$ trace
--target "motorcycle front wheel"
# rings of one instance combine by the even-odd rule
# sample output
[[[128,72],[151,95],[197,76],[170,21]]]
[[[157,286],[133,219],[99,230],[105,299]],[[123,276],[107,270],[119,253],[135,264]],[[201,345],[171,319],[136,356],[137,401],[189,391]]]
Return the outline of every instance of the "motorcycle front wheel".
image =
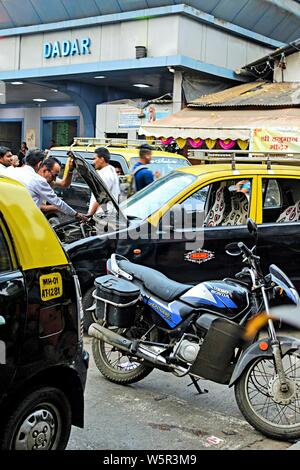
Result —
[[[246,419],[252,426],[263,434],[271,438],[285,441],[299,439],[300,437],[300,356],[296,353],[290,352],[283,357],[282,361],[287,380],[288,388],[286,392],[281,391],[279,379],[276,371],[274,362],[272,358],[259,358],[250,364],[241,377],[235,387],[235,392],[236,400],[240,410]]]

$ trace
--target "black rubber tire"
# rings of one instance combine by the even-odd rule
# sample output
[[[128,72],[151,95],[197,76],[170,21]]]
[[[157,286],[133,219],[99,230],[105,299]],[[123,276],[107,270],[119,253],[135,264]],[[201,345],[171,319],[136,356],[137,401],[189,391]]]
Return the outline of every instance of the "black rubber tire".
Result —
[[[249,404],[246,395],[246,384],[247,376],[249,368],[253,366],[258,361],[254,361],[248,366],[235,386],[235,395],[238,406],[241,412],[247,421],[257,430],[266,436],[275,439],[283,441],[289,441],[298,440],[300,437],[300,424],[292,429],[288,429],[283,426],[273,426],[262,419],[254,413]]]
[[[86,311],[86,309],[92,306],[94,302],[94,297],[93,299],[92,294],[95,289],[95,287],[93,286],[87,290],[83,296],[82,303],[84,316],[83,317],[83,327],[85,332],[87,332],[90,325],[95,322],[97,321],[97,318],[93,315],[95,315],[95,311],[94,313],[90,311]]]
[[[70,404],[64,393],[59,389],[52,387],[42,387],[28,393],[24,399],[14,404],[13,411],[2,428],[0,439],[0,450],[16,450],[15,441],[19,430],[22,424],[30,415],[40,408],[50,410],[55,419],[55,423],[61,422],[60,428],[54,435],[49,450],[64,450],[68,442],[71,429],[72,414]],[[27,450],[31,450],[27,446]]]
[[[104,341],[93,338],[92,343],[92,347],[93,357],[97,367],[101,374],[110,381],[117,384],[127,385],[138,382],[147,376],[153,371],[153,367],[145,366],[141,364],[135,369],[127,373],[119,372],[108,365],[103,355],[104,347],[106,343]],[[121,335],[121,330],[114,330]]]

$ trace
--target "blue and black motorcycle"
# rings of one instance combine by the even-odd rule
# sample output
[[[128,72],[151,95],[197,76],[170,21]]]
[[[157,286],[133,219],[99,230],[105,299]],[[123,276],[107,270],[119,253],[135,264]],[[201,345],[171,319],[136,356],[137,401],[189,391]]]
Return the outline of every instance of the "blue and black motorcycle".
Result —
[[[107,265],[108,275],[96,278],[94,294],[96,314],[99,321],[90,326],[89,333],[93,338],[93,354],[97,367],[106,378],[115,383],[128,384],[141,380],[155,368],[172,373],[179,377],[189,375],[199,393],[203,393],[197,382],[201,378],[235,387],[235,394],[238,405],[246,420],[259,431],[270,437],[283,440],[298,439],[300,435],[300,342],[293,337],[277,336],[276,331],[277,325],[270,314],[270,302],[278,303],[277,297],[299,307],[299,295],[287,276],[276,265],[271,265],[265,277],[261,271],[259,258],[255,253],[255,248],[249,249],[243,242],[229,244],[225,249],[230,256],[241,256],[245,266],[234,278],[203,282],[195,286],[177,283],[153,269],[132,263],[120,255],[113,254]],[[267,319],[267,336],[259,340],[259,332],[244,338],[249,319],[264,311]],[[258,233],[254,221],[248,220],[248,228],[251,233]]]

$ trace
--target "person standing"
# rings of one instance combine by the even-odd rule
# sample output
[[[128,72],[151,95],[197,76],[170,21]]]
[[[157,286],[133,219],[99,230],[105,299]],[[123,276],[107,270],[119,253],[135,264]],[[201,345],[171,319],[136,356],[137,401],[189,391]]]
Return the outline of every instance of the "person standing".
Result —
[[[6,147],[2,146],[0,148],[0,175],[5,175],[7,171],[8,167],[10,167],[12,164],[12,153],[10,149]]]
[[[11,163],[13,167],[19,167],[20,165],[19,159],[18,155],[12,155],[11,160],[12,163]]]
[[[28,148],[26,143],[25,141],[21,143],[21,148],[18,155],[19,161],[19,165],[20,167],[25,164],[24,160],[26,153],[28,150]]]
[[[132,176],[134,179],[136,192],[142,189],[150,184],[154,181],[154,177],[152,171],[146,166],[151,163],[152,153],[152,148],[147,144],[143,144],[145,145],[141,145],[139,152],[139,160],[133,167]]]
[[[110,194],[118,201],[120,193],[120,189],[119,180],[117,173],[114,167],[109,164],[110,160],[110,154],[107,148],[103,147],[100,147],[95,149],[93,164],[98,173],[98,174],[105,184]],[[100,207],[93,194],[91,197],[89,209],[88,216],[94,215],[96,213],[108,212],[112,210],[114,206],[110,202]]]
[[[65,214],[75,217],[76,219],[86,221],[87,217],[82,214],[77,212],[57,196],[49,184],[49,181],[55,180],[59,173],[60,167],[58,163],[53,159],[49,162],[50,158],[44,162],[44,153],[38,149],[34,149],[27,152],[24,166],[20,168],[11,168],[7,170],[6,175],[20,182],[26,186],[30,193],[34,201],[39,208],[43,205],[45,201],[52,205]],[[42,174],[38,174],[40,170]]]

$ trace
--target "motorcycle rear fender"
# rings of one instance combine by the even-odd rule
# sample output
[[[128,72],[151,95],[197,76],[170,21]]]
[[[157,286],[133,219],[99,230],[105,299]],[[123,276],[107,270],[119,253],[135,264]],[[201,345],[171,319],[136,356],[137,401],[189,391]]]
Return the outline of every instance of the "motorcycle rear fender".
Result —
[[[273,355],[270,338],[263,338],[249,346],[242,355],[238,361],[233,372],[229,385],[229,387],[233,386],[237,382],[248,365],[255,360],[260,357],[271,358]],[[291,337],[277,336],[281,347],[282,355],[284,355],[288,352],[298,350],[300,354],[300,342],[298,339]],[[259,346],[262,341],[267,342],[269,345],[268,349],[264,351],[259,348]]]

